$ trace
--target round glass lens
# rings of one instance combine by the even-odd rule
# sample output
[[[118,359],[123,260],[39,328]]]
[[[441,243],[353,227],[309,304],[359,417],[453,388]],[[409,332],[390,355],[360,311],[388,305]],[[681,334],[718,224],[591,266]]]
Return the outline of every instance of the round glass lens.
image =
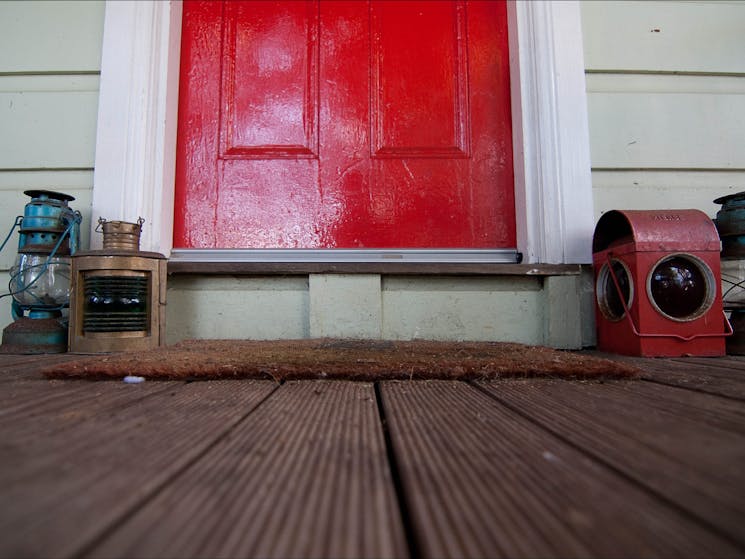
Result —
[[[708,289],[706,278],[699,265],[693,261],[681,256],[675,256],[658,263],[650,277],[650,293],[659,309],[664,313],[675,318],[684,319],[696,314],[707,301]]]
[[[602,289],[605,299],[603,307],[611,319],[619,319],[623,317],[625,313],[623,303],[617,287],[609,270],[606,268],[605,280]],[[618,282],[618,286],[625,302],[627,307],[630,305],[631,293],[631,282],[626,268],[618,261],[612,262],[612,270]]]

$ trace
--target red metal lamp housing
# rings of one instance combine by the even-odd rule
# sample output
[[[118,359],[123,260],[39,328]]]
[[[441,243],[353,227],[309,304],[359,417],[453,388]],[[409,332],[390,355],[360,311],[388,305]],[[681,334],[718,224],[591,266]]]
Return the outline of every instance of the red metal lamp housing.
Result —
[[[706,214],[698,210],[614,210],[605,213],[597,223],[593,239],[593,259],[595,278],[596,319],[599,350],[630,355],[654,357],[691,355],[700,356],[719,356],[725,354],[725,337],[732,333],[723,311],[720,264],[720,240],[713,222]]]

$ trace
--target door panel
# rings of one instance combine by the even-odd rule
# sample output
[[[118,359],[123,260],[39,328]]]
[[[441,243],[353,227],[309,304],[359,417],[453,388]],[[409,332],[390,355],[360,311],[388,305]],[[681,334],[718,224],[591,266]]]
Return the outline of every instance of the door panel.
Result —
[[[225,5],[224,22],[221,139],[221,158],[317,158],[318,56],[318,9],[313,2],[285,2],[229,2]]]
[[[469,157],[468,143],[467,34],[465,23],[465,7],[463,2],[436,2],[425,7],[418,2],[384,2],[371,4],[372,32],[371,72],[372,150],[374,157],[403,158],[419,157],[432,158]]]
[[[177,174],[176,246],[182,248],[512,248],[515,244],[514,204],[505,5],[495,1],[289,1],[275,2],[185,2]]]
[[[174,206],[174,248],[200,248],[217,247],[215,222],[216,218],[216,202],[218,190],[217,157],[219,146],[219,124],[220,74],[218,70],[221,64],[222,2],[185,2],[182,29],[179,105]]]

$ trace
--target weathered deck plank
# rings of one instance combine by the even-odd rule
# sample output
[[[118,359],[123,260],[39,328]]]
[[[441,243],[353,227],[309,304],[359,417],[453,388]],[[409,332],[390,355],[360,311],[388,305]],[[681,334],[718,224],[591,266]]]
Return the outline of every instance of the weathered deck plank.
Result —
[[[387,437],[395,452],[387,453],[373,386],[365,383],[297,382],[278,387],[271,382],[233,381],[191,383],[150,381],[134,386],[118,382],[48,381],[39,374],[40,365],[79,357],[66,355],[0,357],[0,557],[275,556],[511,556],[641,556],[745,556],[745,481],[742,466],[745,449],[745,357],[660,359],[618,358],[633,361],[644,369],[643,380],[604,383],[530,379],[477,383],[400,382],[380,384]]]
[[[90,553],[97,557],[403,557],[408,553],[394,492],[372,384],[365,383],[312,381],[286,383],[217,446],[163,490]]]
[[[648,489],[659,498],[673,503],[711,529],[745,548],[745,467],[745,435],[742,404],[696,391],[664,387],[647,382],[589,383],[570,383],[547,380],[527,382],[478,383],[499,401],[606,464]]]
[[[166,383],[147,382],[142,385],[126,386],[121,383],[87,383],[96,400],[73,398],[65,404],[55,400],[49,410],[44,409],[47,402],[42,400],[37,407],[13,415],[12,421],[0,421],[0,437],[3,458],[0,462],[0,535],[0,557],[62,557],[78,554],[192,462],[223,436],[277,386],[269,381],[248,381],[243,383],[213,382],[198,384]],[[43,389],[48,380],[37,383]]]
[[[745,358],[742,356],[736,356],[729,355],[721,357],[692,357],[672,358],[669,360],[682,363],[699,365],[708,368],[713,368],[715,372],[717,369],[722,370],[726,374],[730,374],[733,370],[745,371]]]
[[[60,421],[64,418],[71,420],[89,417],[99,409],[104,410],[116,405],[115,400],[120,394],[126,403],[135,401],[134,394],[149,395],[170,385],[178,385],[182,383],[165,383],[151,384],[140,387],[129,387],[119,383],[111,383],[107,385],[82,381],[72,382],[49,381],[48,383],[38,383],[18,382],[8,383],[0,393],[0,420],[7,422],[17,421],[11,436],[18,436],[20,431],[40,429],[42,423],[48,423],[49,427],[63,428],[67,425],[75,427],[76,423],[72,421]],[[50,422],[50,416],[57,421]]]
[[[382,385],[385,412],[401,471],[419,548],[423,556],[452,557],[646,557],[665,556],[688,557],[739,555],[741,551],[601,463],[594,460],[472,386],[450,382],[390,383]],[[531,381],[505,381],[516,393],[531,385]]]
[[[22,430],[31,429],[31,433],[38,428],[34,423],[48,421],[50,415],[59,413],[63,421],[54,421],[53,428],[58,429],[76,425],[74,419],[81,419],[101,410],[116,407],[117,403],[112,399],[121,394],[126,402],[137,401],[133,397],[136,393],[144,396],[175,386],[180,386],[183,382],[170,382],[148,383],[137,387],[127,386],[122,383],[104,383],[79,380],[67,381],[46,379],[38,373],[40,359],[37,355],[35,362],[17,363],[13,369],[13,378],[7,379],[0,391],[0,421],[12,422],[18,419],[13,435],[18,436]],[[46,364],[54,362],[45,357],[40,361]],[[75,414],[68,412],[73,406],[78,410]]]
[[[26,379],[45,380],[43,376],[38,372],[42,363],[45,366],[72,360],[80,357],[70,354],[64,353],[62,354],[24,355],[0,354],[0,383],[10,381],[21,379]]]
[[[675,359],[640,358],[616,355],[598,354],[604,357],[635,364],[643,371],[642,378],[648,380],[672,386],[676,386],[741,400],[745,400],[745,371],[739,374],[738,370],[744,363],[731,357],[696,359],[691,358]],[[737,364],[736,368],[729,369],[726,364]]]

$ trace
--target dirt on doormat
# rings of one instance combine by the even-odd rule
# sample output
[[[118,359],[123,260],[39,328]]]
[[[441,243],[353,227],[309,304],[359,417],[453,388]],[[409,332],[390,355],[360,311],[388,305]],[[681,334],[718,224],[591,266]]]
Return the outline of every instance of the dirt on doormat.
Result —
[[[50,378],[118,379],[133,375],[153,380],[203,380],[248,378],[280,381],[304,379],[338,379],[368,381],[403,379],[435,379],[458,380],[491,379],[506,377],[552,377],[581,379],[604,378],[629,378],[638,374],[638,370],[630,365],[580,353],[512,343],[480,342],[345,340],[339,339],[305,339],[273,341],[220,340],[191,340],[149,351],[88,356],[47,367],[41,373]]]

